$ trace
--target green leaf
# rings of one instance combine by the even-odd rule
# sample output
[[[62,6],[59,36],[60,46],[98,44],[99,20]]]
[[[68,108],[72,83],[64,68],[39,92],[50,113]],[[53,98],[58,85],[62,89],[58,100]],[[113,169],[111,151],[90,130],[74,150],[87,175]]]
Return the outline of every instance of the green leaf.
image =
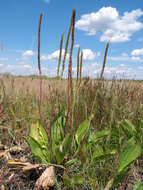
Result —
[[[78,162],[80,161],[76,158],[74,159],[72,159],[66,162],[65,165],[65,166],[69,167],[67,166],[71,166],[77,163]]]
[[[104,154],[104,152],[102,146],[98,145],[95,150],[92,156],[91,157],[91,164],[95,164],[95,162],[99,161],[99,157],[100,159]]]
[[[65,154],[59,149],[61,148],[56,148],[55,151],[55,155],[57,162],[57,164],[61,164],[64,159]]]
[[[75,135],[75,139],[78,146],[79,146],[80,143],[82,139],[87,133],[89,129],[92,118],[93,120],[93,115],[92,115],[88,118],[90,119],[86,119],[82,124],[81,123],[77,130]]]
[[[111,149],[108,148],[108,149],[104,151],[101,145],[99,145],[96,147],[91,159],[91,164],[95,163],[95,162],[105,158],[105,156],[113,155],[117,153],[117,149],[113,147],[109,148]]]
[[[62,143],[58,145],[53,142],[53,146],[54,154],[56,158],[58,164],[61,164],[65,157],[68,153],[70,149],[71,143],[71,134],[67,134],[65,138],[63,139]]]
[[[113,188],[117,186],[122,180],[123,182],[123,180],[128,174],[130,170],[130,168],[126,168],[123,170],[115,176],[114,181],[112,185]]]
[[[38,160],[45,164],[48,162],[49,162],[48,157],[45,158],[45,154],[44,156],[42,149],[43,150],[39,143],[34,139],[31,137],[29,138],[25,138],[25,139],[29,146],[31,150],[31,151],[35,157],[37,157]]]
[[[79,175],[74,175],[71,180],[72,184],[83,184],[85,179],[83,179],[85,178]]]
[[[124,120],[126,121],[123,121],[120,125],[123,131],[128,138],[130,138],[136,135],[137,132],[135,126],[128,120]]]
[[[96,149],[93,154],[92,159],[95,159],[104,155],[104,152],[102,146],[99,145]]]
[[[63,180],[64,178],[64,185],[69,188],[72,188],[77,186],[78,185],[83,184],[85,180],[83,176],[82,178],[82,176],[77,174],[72,177],[70,177],[66,174],[64,172]]]
[[[143,190],[143,184],[139,181],[134,185],[133,190]]]
[[[63,138],[63,134],[64,122],[64,118],[61,116],[57,118],[53,123],[51,127],[51,135],[52,141],[56,143],[56,144],[60,144],[60,142],[61,142]]]
[[[72,141],[71,136],[72,138],[71,134],[67,134],[62,143],[62,150],[65,156],[69,151],[71,146],[71,139]]]
[[[32,124],[30,127],[30,131],[29,136],[36,140],[40,145],[42,147],[48,148],[49,143],[47,134],[44,128],[41,124],[37,122],[36,124]]]
[[[138,158],[141,154],[141,144],[134,139],[134,137],[130,138],[132,139],[129,139],[126,145],[121,153],[119,163],[119,167],[118,171],[119,173],[132,162]]]
[[[52,147],[52,151],[56,159],[58,164],[61,164],[64,159],[65,154],[63,152],[63,144],[62,146],[63,138],[63,134],[64,122],[64,118],[61,116],[57,117],[55,117],[51,127],[51,133]]]
[[[112,147],[111,145],[110,149],[107,149],[106,152],[107,155],[113,155],[117,153],[118,151],[116,147]]]
[[[103,130],[99,132],[94,133],[96,134],[91,134],[89,138],[89,142],[94,143],[98,141],[100,139],[111,134],[111,131],[109,130]]]

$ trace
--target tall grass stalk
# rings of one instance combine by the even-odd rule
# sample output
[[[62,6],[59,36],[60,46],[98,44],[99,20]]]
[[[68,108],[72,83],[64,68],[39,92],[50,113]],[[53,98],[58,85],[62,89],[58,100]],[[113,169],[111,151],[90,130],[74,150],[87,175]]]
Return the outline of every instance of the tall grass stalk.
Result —
[[[63,39],[64,34],[62,32],[60,44],[60,49],[58,63],[57,74],[57,78],[59,78],[59,73],[61,62],[62,53]]]
[[[38,66],[40,78],[40,94],[38,106],[39,110],[40,118],[43,124],[43,119],[41,111],[42,97],[42,74],[40,60],[40,36],[41,28],[42,16],[43,16],[41,12],[39,21],[38,34]]]
[[[50,136],[48,132],[47,128],[44,123],[44,119],[43,118],[41,109],[42,101],[42,73],[40,61],[40,36],[41,28],[42,18],[42,14],[41,12],[39,21],[38,34],[38,66],[40,78],[40,95],[39,99],[38,106],[39,111],[40,119],[43,125],[49,139],[50,142]]]
[[[101,72],[98,83],[95,96],[92,107],[91,112],[92,113],[93,113],[94,107],[96,103],[96,99],[99,91],[100,91],[101,85],[101,83],[103,79],[104,70],[105,68],[107,55],[109,46],[109,42],[108,41],[105,49],[105,50],[103,63]]]
[[[75,9],[73,9],[71,20],[70,26],[72,27],[72,41],[70,51],[69,63],[68,68],[68,81],[67,96],[67,111],[66,118],[65,129],[67,124],[67,123],[69,119],[69,115],[71,106],[71,102],[73,93],[72,78],[72,55],[74,44],[74,37],[75,21]],[[72,130],[72,124],[71,126],[71,132]]]
[[[80,80],[79,85],[81,84],[82,78],[82,69],[83,57],[83,52],[82,50],[80,57],[80,74],[79,72],[80,76]]]
[[[64,56],[62,63],[62,68],[61,75],[61,79],[63,76],[64,71],[65,67],[65,63],[67,54],[69,39],[72,27],[72,19],[74,18],[71,18],[70,27],[69,25],[68,35],[67,36],[65,49]]]
[[[73,119],[74,115],[74,97],[73,90],[72,75],[72,55],[74,44],[74,39],[75,25],[75,9],[73,9],[73,19],[72,34],[72,41],[70,53],[69,66],[69,76],[68,77],[70,81],[71,96],[71,101],[73,106],[72,107],[72,115],[71,119],[72,117],[71,124],[71,132],[70,130],[71,134],[74,134],[72,133],[73,131],[73,123],[74,117]]]
[[[102,80],[103,79],[103,75],[105,67],[107,55],[108,50],[109,46],[109,42],[108,41],[105,49],[105,51],[104,58],[101,72],[100,77],[99,79]]]
[[[76,85],[78,85],[79,75],[79,68],[80,54],[80,47],[78,48],[77,59],[77,74],[76,81]]]

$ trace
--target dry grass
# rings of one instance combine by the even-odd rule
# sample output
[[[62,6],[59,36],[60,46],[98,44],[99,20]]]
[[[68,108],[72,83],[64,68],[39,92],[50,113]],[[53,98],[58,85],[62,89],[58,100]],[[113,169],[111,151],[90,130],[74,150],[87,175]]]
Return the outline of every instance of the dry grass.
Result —
[[[93,122],[94,128],[101,128],[106,125],[116,124],[124,119],[131,119],[134,123],[143,118],[143,83],[139,82],[129,81],[103,80],[100,91],[96,91],[98,84],[95,80],[84,79],[79,90],[78,96],[76,100],[76,104],[74,110],[74,123],[75,127],[91,114],[91,110],[93,105],[93,101],[95,101],[95,104],[93,108],[93,112],[95,116]],[[7,124],[11,127],[20,131],[25,131],[28,127],[30,122],[35,122],[39,117],[37,105],[38,104],[39,90],[39,79],[28,78],[24,77],[20,77],[4,76],[3,79],[5,90],[5,95],[1,95],[1,99],[2,111],[3,117],[1,117],[1,125],[7,125]],[[48,121],[57,114],[61,112],[64,113],[66,108],[67,86],[67,80],[58,80],[54,79],[52,80],[43,80],[43,96],[42,113],[47,116]],[[75,86],[76,81],[74,81]],[[3,94],[3,91],[0,92]]]
[[[69,122],[73,121],[73,130],[78,127],[81,122],[88,118],[92,111],[94,118],[92,122],[92,127],[93,133],[104,129],[112,128],[114,126],[120,130],[120,122],[125,119],[129,119],[135,124],[137,124],[139,120],[143,118],[143,83],[133,81],[103,80],[100,86],[100,90],[97,89],[99,85],[97,80],[90,80],[89,78],[83,79],[79,89],[75,100],[73,109],[69,116]],[[37,122],[37,120],[40,120],[38,108],[39,93],[39,86],[40,80],[35,78],[21,77],[3,76],[4,92],[1,84],[0,93],[1,108],[0,111],[1,116],[0,119],[0,141],[4,144],[10,146],[14,143],[25,145],[24,144],[23,136],[27,136],[29,131],[29,126],[33,123]],[[50,126],[51,122],[59,113],[65,116],[67,93],[67,80],[58,80],[56,79],[50,80],[43,79],[43,99],[41,107],[43,118],[46,118],[48,125],[47,127]],[[102,168],[104,176],[101,175],[101,182],[103,177],[106,179],[108,175],[106,171],[107,169],[112,171],[113,175],[115,171],[115,167],[112,159],[107,159],[106,168]],[[73,80],[73,86],[77,87],[76,86],[76,80]],[[93,101],[95,101],[94,107],[93,105]]]

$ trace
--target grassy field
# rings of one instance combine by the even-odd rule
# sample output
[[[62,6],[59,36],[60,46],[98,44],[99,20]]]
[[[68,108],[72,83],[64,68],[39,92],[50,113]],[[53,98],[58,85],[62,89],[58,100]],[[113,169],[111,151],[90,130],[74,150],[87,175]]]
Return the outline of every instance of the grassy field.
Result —
[[[92,124],[94,129],[98,130],[102,129],[106,125],[111,127],[113,124],[117,125],[123,120],[128,119],[135,124],[139,120],[143,118],[143,83],[140,82],[120,80],[104,80],[101,86],[100,91],[97,91],[98,84],[97,80],[91,80],[87,78],[83,80],[78,93],[76,105],[74,112],[74,124],[76,128],[84,119],[88,118],[93,110],[94,118]],[[11,127],[21,134],[21,130],[23,130],[23,126],[27,131],[29,128],[29,122],[36,122],[39,118],[38,106],[39,94],[39,86],[40,82],[39,79],[30,78],[22,77],[18,77],[3,75],[3,86],[1,83],[1,125],[6,127],[9,122]],[[43,82],[43,97],[42,110],[43,114],[46,114],[47,119],[50,120],[50,117],[55,117],[59,113],[64,113],[66,108],[67,90],[67,80],[58,80],[54,79],[52,80],[44,79]],[[93,102],[95,102],[94,108],[93,106]]]
[[[64,177],[64,181],[59,181],[62,189],[63,185],[68,189],[103,189],[116,175],[118,170],[120,157],[122,151],[132,136],[127,135],[128,132],[124,130],[122,126],[125,121],[129,120],[138,132],[143,126],[141,122],[143,117],[143,83],[140,82],[120,80],[103,80],[100,84],[100,89],[99,86],[99,81],[87,79],[82,80],[74,101],[74,106],[69,113],[69,119],[67,125],[67,131],[70,131],[71,123],[73,126],[73,135],[81,124],[93,114],[93,117],[90,125],[90,135],[95,135],[99,133],[99,138],[94,137],[90,137],[95,143],[88,142],[89,146],[87,151],[84,150],[86,146],[81,148],[82,151],[78,152],[76,156],[73,150],[67,155],[61,163],[55,159],[51,161],[55,164],[61,164],[65,166],[65,162],[73,157],[73,158],[78,160],[70,166],[67,167],[66,173],[62,174]],[[0,100],[1,101],[0,136],[1,143],[11,147],[14,142],[22,146],[27,146],[22,136],[28,136],[30,126],[40,120],[38,108],[39,94],[39,88],[40,80],[29,77],[16,77],[8,75],[3,75],[3,83],[1,83]],[[56,80],[58,79],[49,80],[43,79],[43,89],[41,109],[43,117],[44,116],[47,129],[51,127],[53,120],[58,116],[65,116],[67,108],[67,80]],[[123,189],[122,183],[124,187],[129,185],[128,189],[133,189],[133,184],[139,181],[142,181],[142,174],[140,173],[142,168],[142,152],[140,156],[132,160],[127,165],[123,170],[130,170],[127,172],[125,171],[125,178],[117,185],[121,185],[113,188],[114,189]],[[69,181],[72,176],[78,181],[74,185],[73,180],[71,186],[69,186]],[[129,176],[133,177],[132,186],[129,181]],[[76,80],[73,80],[73,89],[75,89],[76,84]],[[84,177],[82,178],[75,178],[74,174]],[[87,138],[82,139],[87,143]],[[105,133],[100,136],[100,132]],[[84,144],[81,139],[80,143]]]

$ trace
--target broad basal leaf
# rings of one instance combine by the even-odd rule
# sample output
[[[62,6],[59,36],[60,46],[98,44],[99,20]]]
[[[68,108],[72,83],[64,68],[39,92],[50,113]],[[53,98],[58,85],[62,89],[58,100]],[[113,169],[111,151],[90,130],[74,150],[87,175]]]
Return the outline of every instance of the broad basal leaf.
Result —
[[[57,117],[59,118],[56,117],[53,122],[51,128],[51,133],[52,147],[52,151],[54,155],[58,161],[58,163],[62,162],[60,161],[63,160],[63,156],[64,156],[62,151],[59,150],[62,150],[63,133],[64,123],[64,118],[61,116]]]
[[[55,151],[55,156],[58,164],[61,164],[67,154],[70,150],[71,142],[71,135],[69,134],[67,134],[65,138],[64,138],[62,143],[59,145],[54,145]]]
[[[65,155],[69,152],[71,145],[71,139],[72,141],[71,136],[72,138],[71,134],[67,134],[62,143],[62,146],[61,147],[64,154]]]
[[[100,146],[97,146],[94,152],[92,157],[92,161],[104,155],[104,152],[102,146],[98,145]]]
[[[93,115],[92,115],[88,118],[90,119],[86,119],[82,124],[81,123],[77,130],[75,136],[76,143],[79,145],[83,137],[85,136],[89,129],[92,118],[93,120]]]
[[[65,154],[60,150],[60,147],[58,147],[58,149],[57,147],[55,151],[55,155],[57,162],[57,164],[61,164],[63,162]]]
[[[49,156],[45,157],[45,155],[44,155],[42,150],[43,150],[39,143],[34,139],[32,137],[30,138],[25,138],[26,141],[30,147],[31,151],[36,158],[37,156],[37,159],[43,163],[47,164],[45,163],[49,162],[48,157]]]
[[[89,138],[89,142],[91,143],[95,143],[96,142],[100,139],[111,134],[111,131],[109,130],[103,130],[101,131],[94,133],[96,134],[91,134]]]
[[[48,148],[48,145],[49,143],[47,134],[44,128],[41,124],[37,122],[36,124],[32,124],[30,127],[30,131],[29,136],[36,140],[40,145],[42,147]]]
[[[118,172],[120,172],[126,167],[133,161],[137,159],[141,154],[141,144],[134,139],[134,137],[133,137],[129,140],[128,141],[126,145],[121,153],[119,163],[119,167]]]
[[[54,121],[51,127],[51,134],[52,142],[57,143],[55,144],[60,144],[63,139],[63,134],[64,122],[64,118],[61,116],[59,117],[55,120]]]
[[[124,120],[126,121],[123,121],[120,125],[123,131],[126,135],[126,136],[130,138],[136,135],[136,131],[137,133],[135,126],[128,120]]]

